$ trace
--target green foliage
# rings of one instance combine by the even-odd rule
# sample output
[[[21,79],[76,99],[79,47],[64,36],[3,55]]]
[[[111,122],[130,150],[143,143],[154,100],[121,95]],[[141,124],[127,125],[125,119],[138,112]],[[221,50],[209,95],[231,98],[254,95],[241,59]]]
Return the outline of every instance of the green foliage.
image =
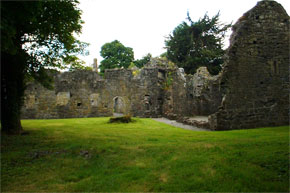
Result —
[[[124,116],[116,117],[112,117],[109,119],[109,123],[128,123],[132,122],[131,116],[130,115],[126,115]]]
[[[166,78],[164,84],[164,89],[167,90],[169,89],[173,82],[173,80],[172,71],[170,71],[166,74]]]
[[[137,121],[127,124],[108,124],[109,118],[84,118],[80,119],[34,120],[22,120],[23,128],[31,134],[23,136],[1,136],[1,192],[131,192],[265,192],[289,192],[289,126],[246,130],[211,132],[199,132],[181,129],[148,119],[132,118]]]
[[[138,59],[134,61],[135,66],[139,68],[141,68],[146,64],[149,62],[152,57],[153,56],[149,53],[143,57],[141,58],[143,59]]]
[[[128,68],[133,60],[134,60],[134,56],[133,49],[129,47],[125,47],[122,43],[117,40],[114,41],[109,43],[104,44],[101,48],[100,55],[105,59],[103,60],[102,60],[99,67],[101,72],[103,72],[106,70],[104,69],[123,68]]]
[[[165,52],[161,54],[160,57],[163,58],[168,58],[167,53],[168,52]]]
[[[141,71],[139,70],[141,69],[137,69],[132,72],[133,76],[135,76],[139,75]]]
[[[131,69],[135,68],[136,67],[134,63],[132,62],[131,62],[128,68]]]
[[[77,65],[73,65],[75,66],[71,66],[69,69],[69,71],[82,70],[93,71],[93,68],[89,66]]]
[[[93,68],[89,66],[82,66],[83,69],[89,71],[93,71]]]
[[[63,69],[67,68],[67,65],[79,65],[82,63],[75,54],[88,54],[85,50],[87,44],[79,41],[72,35],[81,33],[81,25],[83,22],[81,19],[81,11],[77,7],[78,1],[76,0],[71,1],[65,0],[63,1],[19,1],[13,2],[7,1],[1,2],[2,19],[1,24],[1,34],[4,41],[0,42],[2,47],[1,51],[9,54],[16,55],[20,52],[19,47],[21,47],[27,54],[26,69],[29,75],[34,76],[41,69],[48,66]]]
[[[173,62],[178,66],[184,68],[185,72],[189,74],[194,74],[197,68],[201,66],[206,66],[211,74],[217,74],[221,69],[221,65],[223,62],[222,58],[225,52],[222,47],[225,33],[231,26],[231,24],[227,25],[221,24],[219,22],[219,13],[211,18],[209,18],[207,14],[196,22],[192,21],[188,13],[187,12],[188,17],[187,18],[188,22],[183,22],[175,28],[172,34],[170,34],[165,43],[167,49],[167,53],[166,57]]]
[[[135,76],[138,76],[136,75],[140,74],[140,69],[137,67],[135,65],[132,61],[130,65],[128,68],[132,70],[132,74]]]
[[[46,1],[1,1],[1,64],[2,70],[1,75],[1,90],[4,91],[1,96],[2,102],[2,112],[7,112],[2,117],[1,122],[4,130],[8,129],[11,132],[21,129],[20,120],[20,109],[22,105],[22,98],[25,90],[26,80],[31,80],[31,78],[39,82],[46,87],[50,87],[51,79],[46,72],[45,68],[56,68],[60,69],[69,68],[76,68],[81,65],[81,61],[78,59],[77,54],[86,54],[85,48],[88,45],[76,39],[73,35],[81,33],[81,25],[83,22],[81,19],[81,10],[77,8],[78,0],[72,0],[52,1],[48,0]]]

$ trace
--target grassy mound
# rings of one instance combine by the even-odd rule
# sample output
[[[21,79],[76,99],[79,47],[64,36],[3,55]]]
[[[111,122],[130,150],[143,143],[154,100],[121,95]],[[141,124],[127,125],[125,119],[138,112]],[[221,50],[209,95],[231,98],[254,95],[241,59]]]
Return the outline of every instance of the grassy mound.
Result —
[[[246,130],[211,132],[200,132],[185,130],[154,121],[150,119],[138,119],[134,122],[129,124],[108,124],[109,118],[86,118],[82,119],[42,120],[22,120],[23,128],[31,134],[23,136],[2,136],[1,151],[1,192],[114,192],[120,191],[127,192],[259,192],[288,192],[289,184],[289,162],[288,158],[289,152],[289,130],[288,126],[283,127],[265,128]]]

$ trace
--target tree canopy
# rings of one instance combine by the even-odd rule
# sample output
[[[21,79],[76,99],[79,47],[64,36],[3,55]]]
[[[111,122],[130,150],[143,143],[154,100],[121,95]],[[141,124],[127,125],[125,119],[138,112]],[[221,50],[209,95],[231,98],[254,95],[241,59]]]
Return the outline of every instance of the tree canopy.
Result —
[[[166,57],[173,62],[178,66],[184,68],[185,72],[189,74],[194,74],[197,68],[201,66],[206,66],[211,74],[217,74],[221,69],[221,65],[223,62],[223,56],[225,52],[222,47],[225,33],[231,26],[231,24],[226,25],[219,22],[219,18],[220,14],[218,13],[211,18],[206,14],[196,22],[192,21],[188,12],[187,15],[187,22],[183,22],[174,29],[172,34],[165,40],[165,44],[167,51]]]
[[[134,54],[133,49],[129,47],[125,47],[120,41],[116,40],[113,41],[105,44],[101,47],[100,55],[105,59],[103,60],[102,60],[99,67],[101,72],[104,72],[105,69],[122,68],[128,68],[130,65],[134,60]]]
[[[135,61],[133,62],[136,67],[141,68],[146,64],[149,62],[152,57],[152,56],[149,52],[148,54],[144,56],[140,59],[133,60]]]
[[[53,1],[48,0],[44,1],[1,1],[1,91],[2,89],[1,98],[2,102],[1,109],[1,117],[2,131],[9,133],[18,133],[21,131],[20,116],[20,110],[23,103],[23,97],[27,79],[34,79],[49,88],[51,80],[46,72],[45,68],[74,68],[81,65],[81,61],[78,59],[77,54],[85,54],[85,47],[88,45],[76,39],[74,35],[81,33],[82,24],[81,15],[81,10],[77,9],[78,0],[69,0]]]

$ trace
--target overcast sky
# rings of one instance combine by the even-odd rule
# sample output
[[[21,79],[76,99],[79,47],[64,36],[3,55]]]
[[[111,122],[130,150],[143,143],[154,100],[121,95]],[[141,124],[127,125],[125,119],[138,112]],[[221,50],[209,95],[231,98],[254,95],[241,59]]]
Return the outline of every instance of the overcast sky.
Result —
[[[80,8],[83,12],[82,19],[85,23],[83,26],[83,31],[79,39],[86,42],[90,43],[89,49],[90,55],[82,58],[88,66],[93,63],[93,58],[98,58],[98,65],[103,58],[100,55],[100,50],[102,45],[110,41],[118,40],[127,47],[133,48],[135,59],[140,59],[148,53],[150,53],[155,57],[165,52],[164,45],[165,37],[173,31],[176,26],[186,19],[188,10],[192,20],[196,21],[207,12],[210,17],[220,11],[220,21],[224,23],[236,22],[238,18],[242,16],[247,11],[256,5],[257,0],[80,0]],[[290,0],[278,0],[286,10],[289,15],[290,9]],[[228,41],[225,41],[226,45],[228,45]]]

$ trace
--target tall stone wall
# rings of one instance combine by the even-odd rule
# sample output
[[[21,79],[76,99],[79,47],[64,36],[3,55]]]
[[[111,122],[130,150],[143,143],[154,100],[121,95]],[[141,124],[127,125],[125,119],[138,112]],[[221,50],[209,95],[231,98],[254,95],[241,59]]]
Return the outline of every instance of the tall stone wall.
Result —
[[[233,32],[231,36],[230,45],[227,56],[228,60],[223,70],[220,84],[220,88],[223,93],[223,98],[221,108],[214,114],[210,116],[209,120],[212,129],[219,130],[250,128],[266,126],[285,125],[289,124],[289,52],[289,17],[283,7],[275,1],[260,1],[255,7],[243,15],[233,27]]]

